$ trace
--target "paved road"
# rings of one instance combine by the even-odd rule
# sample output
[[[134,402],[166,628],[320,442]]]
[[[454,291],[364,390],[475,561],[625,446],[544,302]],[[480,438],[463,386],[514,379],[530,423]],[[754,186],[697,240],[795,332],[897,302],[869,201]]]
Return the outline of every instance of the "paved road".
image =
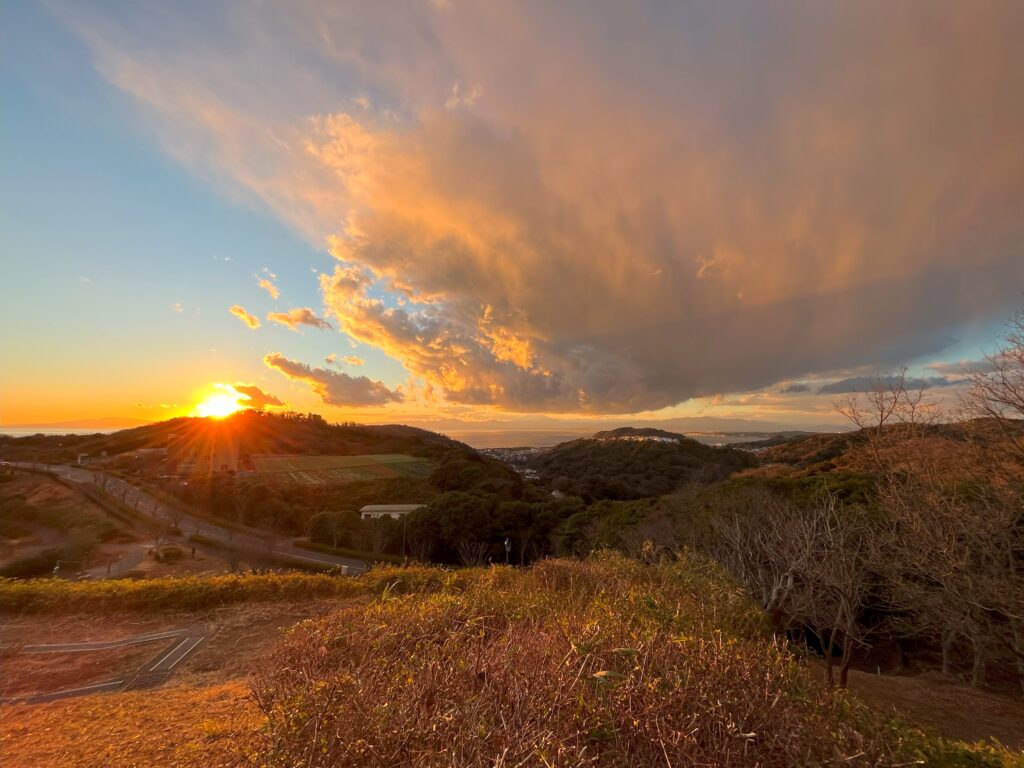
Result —
[[[86,484],[95,489],[103,492],[159,523],[177,523],[177,527],[185,533],[196,533],[232,547],[241,552],[266,557],[268,553],[296,564],[313,564],[337,567],[350,574],[362,573],[369,568],[369,564],[357,559],[333,556],[296,547],[291,541],[278,542],[269,550],[266,540],[257,534],[230,530],[194,515],[178,513],[167,505],[144,490],[121,479],[82,467],[21,462],[6,462],[13,466],[46,471],[73,483]],[[182,541],[183,546],[192,546],[186,541]]]

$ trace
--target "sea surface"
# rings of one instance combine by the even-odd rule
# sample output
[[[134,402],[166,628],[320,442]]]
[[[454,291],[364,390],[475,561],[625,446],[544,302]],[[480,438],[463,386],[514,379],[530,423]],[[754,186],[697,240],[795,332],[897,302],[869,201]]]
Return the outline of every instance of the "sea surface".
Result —
[[[103,434],[111,434],[119,430],[88,428],[76,428],[72,427],[58,428],[17,428],[0,426],[0,435],[14,437],[22,437],[41,434],[46,435],[80,435]]]

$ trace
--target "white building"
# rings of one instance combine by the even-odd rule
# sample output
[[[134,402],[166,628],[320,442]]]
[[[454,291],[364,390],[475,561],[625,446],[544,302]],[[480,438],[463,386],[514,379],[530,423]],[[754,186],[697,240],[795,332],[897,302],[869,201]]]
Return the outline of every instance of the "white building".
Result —
[[[399,519],[410,512],[426,506],[422,504],[381,504],[379,505],[369,505],[365,506],[360,509],[360,515],[362,520],[386,518]]]

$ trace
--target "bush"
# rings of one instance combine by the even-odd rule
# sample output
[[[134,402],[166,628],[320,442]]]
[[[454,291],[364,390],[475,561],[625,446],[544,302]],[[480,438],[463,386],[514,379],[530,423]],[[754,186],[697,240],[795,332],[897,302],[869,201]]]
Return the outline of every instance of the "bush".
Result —
[[[51,548],[13,561],[0,568],[0,578],[15,578],[24,579],[51,575],[56,565],[63,555],[63,551],[59,548]]]

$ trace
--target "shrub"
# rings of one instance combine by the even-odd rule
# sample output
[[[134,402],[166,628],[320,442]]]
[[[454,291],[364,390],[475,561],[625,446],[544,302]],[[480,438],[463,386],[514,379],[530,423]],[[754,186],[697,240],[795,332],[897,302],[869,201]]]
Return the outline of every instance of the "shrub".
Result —
[[[173,546],[166,546],[154,551],[154,558],[159,562],[170,564],[180,561],[184,556],[182,551],[179,547]]]

